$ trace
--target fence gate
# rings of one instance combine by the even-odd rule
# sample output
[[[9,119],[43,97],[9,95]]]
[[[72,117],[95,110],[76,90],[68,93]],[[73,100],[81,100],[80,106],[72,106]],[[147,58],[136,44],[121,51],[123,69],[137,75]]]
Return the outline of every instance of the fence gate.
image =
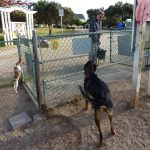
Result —
[[[22,57],[25,62],[23,68],[23,84],[28,93],[37,107],[39,107],[39,105],[37,99],[36,83],[35,64],[33,52],[33,41],[26,38],[20,38],[18,44],[18,48],[20,57]]]

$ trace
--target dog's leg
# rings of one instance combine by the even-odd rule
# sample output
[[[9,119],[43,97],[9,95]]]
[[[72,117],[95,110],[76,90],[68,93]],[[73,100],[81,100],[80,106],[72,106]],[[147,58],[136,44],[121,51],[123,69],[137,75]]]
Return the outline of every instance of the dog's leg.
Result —
[[[18,80],[16,80],[16,93],[18,93]]]
[[[103,137],[100,124],[102,116],[102,109],[100,108],[94,108],[94,112],[95,122],[99,132],[99,139],[100,137],[99,146],[102,147],[103,145]]]
[[[113,113],[112,110],[109,114],[108,112],[108,115],[110,122],[111,131],[112,135],[115,135],[115,132],[113,124]]]
[[[14,78],[14,91],[16,91],[16,80]]]
[[[15,77],[14,86],[14,90],[17,94],[19,92],[17,91],[18,89],[18,84],[21,73],[19,72],[15,72]]]
[[[88,101],[85,101],[85,106],[86,104],[85,109],[86,112],[88,109]]]
[[[114,127],[113,124],[113,113],[112,109],[106,108],[103,110],[107,113],[110,123],[110,127],[112,135],[116,134],[115,133]]]
[[[17,78],[14,82],[14,89],[15,93],[18,93],[17,88],[18,90],[18,82]]]
[[[14,85],[14,90],[16,94],[17,92],[17,80],[15,78]]]

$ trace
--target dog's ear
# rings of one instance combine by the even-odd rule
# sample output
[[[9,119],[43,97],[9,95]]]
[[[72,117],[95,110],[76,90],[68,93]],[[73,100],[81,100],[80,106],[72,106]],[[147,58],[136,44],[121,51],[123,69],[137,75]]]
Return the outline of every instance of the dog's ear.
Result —
[[[95,65],[93,61],[89,61],[84,65],[84,69],[85,75],[89,76],[95,72],[96,70],[96,63]]]
[[[18,65],[24,64],[24,62],[22,58],[19,58],[19,61],[15,64]]]

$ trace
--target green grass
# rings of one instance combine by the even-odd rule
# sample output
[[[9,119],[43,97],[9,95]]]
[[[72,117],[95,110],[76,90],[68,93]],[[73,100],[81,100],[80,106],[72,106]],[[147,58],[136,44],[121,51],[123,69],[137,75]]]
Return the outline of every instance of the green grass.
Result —
[[[0,85],[0,89],[12,87],[14,85],[12,84],[11,84],[7,83],[9,84],[4,84]]]
[[[41,36],[45,36],[49,35],[49,32],[48,27],[43,27],[39,28],[35,28],[37,35]],[[62,30],[59,28],[53,28],[52,30],[52,34],[62,34]],[[74,32],[74,30],[67,29],[63,29],[63,34],[75,33]]]
[[[5,47],[4,38],[4,34],[2,33],[0,33],[0,47]]]
[[[41,36],[45,36],[49,35],[48,27],[40,27],[42,28],[39,27],[37,28],[35,28],[37,35]],[[62,30],[59,28],[53,28],[52,30],[52,34],[62,34]],[[75,33],[74,32],[74,30],[68,29],[63,29],[63,34]],[[0,33],[0,41],[4,41],[4,34],[2,33]]]
[[[34,29],[36,30],[36,33],[39,37],[40,36],[45,36],[49,35],[48,32],[49,34],[48,27],[40,27],[42,28],[39,27]],[[0,47],[5,47],[4,38],[4,34],[2,33],[0,33]],[[59,28],[53,28],[52,30],[52,34],[62,34],[62,30]],[[74,30],[68,29],[63,29],[63,34],[75,33],[74,32]],[[16,42],[13,43],[16,45]]]
[[[4,34],[2,33],[0,33],[0,41],[4,41]]]
[[[4,83],[0,83],[0,90],[1,88],[5,88],[12,87],[13,86],[13,82],[2,82]]]

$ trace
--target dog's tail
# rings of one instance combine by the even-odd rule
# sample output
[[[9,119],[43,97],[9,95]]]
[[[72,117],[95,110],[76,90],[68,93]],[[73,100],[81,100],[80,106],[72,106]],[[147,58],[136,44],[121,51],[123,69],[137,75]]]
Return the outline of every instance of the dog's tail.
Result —
[[[83,89],[82,86],[79,85],[79,89],[81,93],[85,100],[91,103],[95,102],[94,101],[94,99],[88,96]]]

